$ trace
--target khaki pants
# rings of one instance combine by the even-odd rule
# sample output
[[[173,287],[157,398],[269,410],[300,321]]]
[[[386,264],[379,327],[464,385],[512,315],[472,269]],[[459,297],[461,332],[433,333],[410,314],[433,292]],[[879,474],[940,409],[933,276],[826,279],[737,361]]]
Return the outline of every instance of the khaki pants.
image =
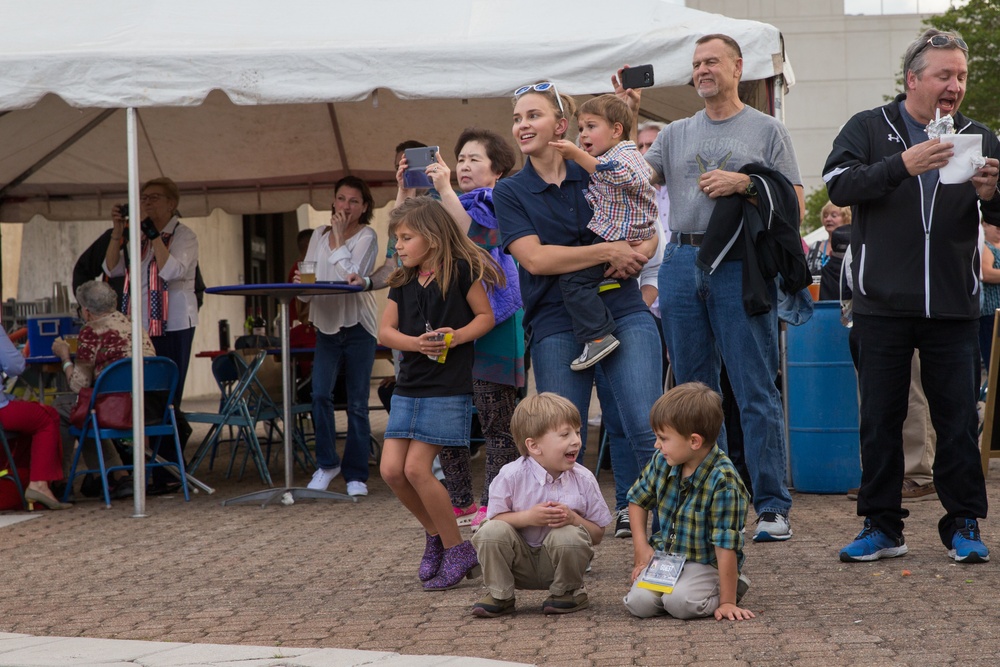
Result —
[[[687,561],[684,565],[682,573],[672,592],[667,594],[639,587],[636,581],[623,601],[631,614],[641,618],[666,615],[679,619],[689,619],[711,616],[719,606],[720,580],[718,569],[708,564]]]
[[[902,432],[904,459],[904,477],[923,485],[933,481],[932,471],[936,447],[936,433],[931,423],[928,405],[921,381],[919,353],[914,351],[911,367],[911,380],[908,401],[908,410]]]
[[[483,523],[472,538],[483,572],[485,585],[494,599],[503,600],[513,597],[516,589],[548,590],[553,597],[575,592],[584,587],[583,576],[594,552],[590,535],[583,527],[567,526],[554,529],[546,536],[541,547],[531,547],[514,527],[502,520],[491,520]]]

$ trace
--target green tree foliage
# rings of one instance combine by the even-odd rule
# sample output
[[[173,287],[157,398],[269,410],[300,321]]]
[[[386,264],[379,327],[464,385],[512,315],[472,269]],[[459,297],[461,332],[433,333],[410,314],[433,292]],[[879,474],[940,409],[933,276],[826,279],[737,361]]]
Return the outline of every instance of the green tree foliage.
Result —
[[[961,110],[966,115],[985,124],[996,132],[1000,127],[1000,42],[1000,3],[995,0],[969,0],[964,4],[950,9],[942,14],[932,16],[925,21],[926,26],[946,31],[957,31],[969,45],[969,74],[967,91]]]
[[[829,200],[828,194],[825,186],[813,190],[813,191],[806,196],[806,212],[800,227],[800,232],[803,236],[811,232],[820,227],[821,223],[821,209]]]

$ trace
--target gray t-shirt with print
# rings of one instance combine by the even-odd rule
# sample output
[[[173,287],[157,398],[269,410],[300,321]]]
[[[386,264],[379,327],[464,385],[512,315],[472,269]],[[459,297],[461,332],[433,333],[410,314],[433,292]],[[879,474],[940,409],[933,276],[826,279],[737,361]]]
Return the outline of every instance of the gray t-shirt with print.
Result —
[[[645,156],[651,167],[662,175],[670,198],[669,227],[672,232],[701,233],[707,230],[715,202],[699,189],[698,180],[702,173],[715,169],[735,172],[748,163],[759,163],[782,173],[795,185],[801,185],[801,179],[790,137],[785,127],[778,120],[746,105],[738,114],[721,121],[710,120],[703,109],[691,117],[673,122],[662,130]]]

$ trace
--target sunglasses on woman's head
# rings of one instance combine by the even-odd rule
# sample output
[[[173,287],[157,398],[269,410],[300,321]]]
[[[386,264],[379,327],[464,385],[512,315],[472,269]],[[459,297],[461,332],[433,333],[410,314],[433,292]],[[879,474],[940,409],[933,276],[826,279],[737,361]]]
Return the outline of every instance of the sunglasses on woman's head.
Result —
[[[523,86],[515,90],[514,95],[515,99],[531,91],[543,93],[552,90],[555,96],[559,109],[564,117],[565,113],[561,98],[555,85],[550,82],[542,82],[535,84]]]

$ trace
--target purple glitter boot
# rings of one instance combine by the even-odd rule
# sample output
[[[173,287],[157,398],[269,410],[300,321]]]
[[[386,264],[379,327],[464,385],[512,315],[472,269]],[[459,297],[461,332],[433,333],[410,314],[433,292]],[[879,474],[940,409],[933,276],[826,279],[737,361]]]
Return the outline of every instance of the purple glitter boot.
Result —
[[[424,591],[436,591],[449,589],[455,587],[465,578],[474,578],[481,575],[481,570],[475,550],[470,541],[465,541],[453,547],[444,550],[444,558],[437,576],[424,584]]]
[[[435,535],[426,534],[426,544],[424,553],[422,557],[418,573],[419,578],[422,582],[426,582],[436,577],[440,568],[445,554],[445,550],[439,536]]]

